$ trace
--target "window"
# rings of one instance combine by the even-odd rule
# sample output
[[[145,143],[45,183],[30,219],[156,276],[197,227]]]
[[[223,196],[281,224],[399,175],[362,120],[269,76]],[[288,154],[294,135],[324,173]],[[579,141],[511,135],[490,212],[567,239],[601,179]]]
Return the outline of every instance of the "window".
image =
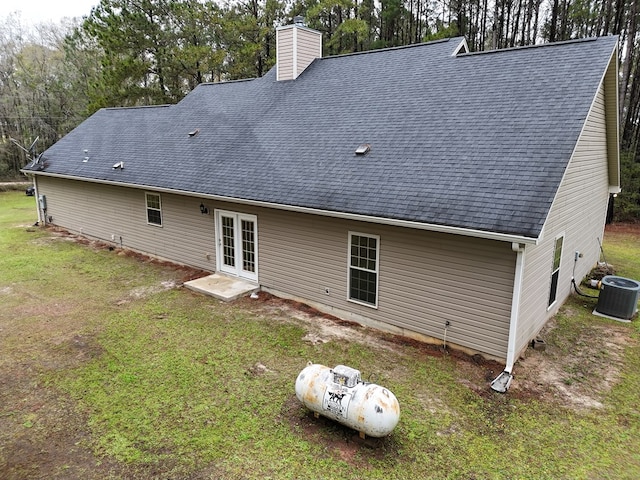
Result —
[[[349,300],[377,308],[378,272],[379,244],[379,237],[375,236],[349,232]]]
[[[255,273],[255,254],[256,250],[255,239],[255,221],[241,219],[242,245],[242,256],[243,270],[249,272]]]
[[[162,221],[161,202],[160,195],[156,194],[146,193],[146,198],[147,220],[148,224],[162,226]]]
[[[222,229],[221,234],[223,242],[223,263],[231,267],[235,267],[235,260],[236,256],[235,251],[235,229],[234,225],[235,221],[235,217],[231,216],[222,216],[221,221]]]
[[[548,305],[550,306],[556,301],[561,259],[562,255],[563,239],[563,235],[555,239],[554,249],[552,270],[550,291]]]

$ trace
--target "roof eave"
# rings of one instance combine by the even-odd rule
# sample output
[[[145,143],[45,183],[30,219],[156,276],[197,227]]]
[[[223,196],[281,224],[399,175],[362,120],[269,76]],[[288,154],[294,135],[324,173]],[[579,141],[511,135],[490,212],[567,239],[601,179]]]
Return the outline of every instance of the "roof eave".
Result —
[[[540,238],[521,235],[480,230],[444,225],[396,219],[344,212],[325,210],[315,208],[232,197],[153,186],[90,178],[23,169],[21,172],[27,175],[42,176],[80,181],[160,192],[241,204],[287,211],[297,212],[371,223],[458,235],[512,243],[537,245]]]
[[[618,46],[617,42],[610,57],[609,63],[602,80],[604,88],[606,107],[607,148],[609,183],[611,193],[619,193],[621,184],[620,163],[620,152],[619,148],[620,144],[619,121],[619,89],[618,80],[619,76],[618,51]]]
[[[593,96],[587,115],[574,145],[573,150],[567,161],[565,169],[574,157],[580,140],[584,133],[588,119],[592,112],[596,103],[598,91],[603,87],[605,98],[605,116],[607,152],[607,165],[609,181],[608,193],[613,194],[621,193],[620,182],[619,126],[618,89],[618,47],[616,42],[610,56],[609,61],[603,73],[597,88]],[[543,239],[545,227],[559,191],[559,186],[563,184],[567,172],[566,169],[559,184],[548,212],[541,232],[538,238],[539,242]]]

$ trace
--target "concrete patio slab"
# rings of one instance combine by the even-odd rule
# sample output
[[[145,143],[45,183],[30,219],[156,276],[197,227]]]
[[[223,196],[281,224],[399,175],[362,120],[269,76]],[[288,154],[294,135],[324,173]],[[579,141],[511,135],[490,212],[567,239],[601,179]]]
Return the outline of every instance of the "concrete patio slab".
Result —
[[[214,297],[224,301],[231,301],[243,296],[260,290],[259,285],[245,280],[216,273],[208,276],[193,280],[184,283],[185,287],[193,291]]]

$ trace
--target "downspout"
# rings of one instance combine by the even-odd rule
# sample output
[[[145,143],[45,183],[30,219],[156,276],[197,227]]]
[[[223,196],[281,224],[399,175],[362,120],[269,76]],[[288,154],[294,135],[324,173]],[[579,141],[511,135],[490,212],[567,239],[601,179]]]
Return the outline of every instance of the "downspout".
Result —
[[[492,389],[501,393],[505,393],[508,389],[513,378],[512,370],[516,359],[516,352],[517,332],[522,285],[524,268],[525,244],[512,242],[512,250],[517,253],[514,279],[508,341],[508,348],[505,368],[503,372],[490,383]]]
[[[38,219],[38,225],[45,225],[45,215],[42,213],[40,204],[39,195],[38,176],[33,174],[34,195],[37,209]]]

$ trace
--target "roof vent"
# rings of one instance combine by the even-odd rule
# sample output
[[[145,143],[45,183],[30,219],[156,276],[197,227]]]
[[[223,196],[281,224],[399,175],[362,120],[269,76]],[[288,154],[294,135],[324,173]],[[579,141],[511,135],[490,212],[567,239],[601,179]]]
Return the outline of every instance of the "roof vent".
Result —
[[[371,148],[370,144],[360,144],[355,151],[355,154],[358,155],[363,156],[367,154],[371,149]]]
[[[121,161],[115,164],[114,164],[112,168],[114,169],[118,169],[123,170],[124,168],[124,163],[125,162]]]
[[[299,15],[293,18],[293,21],[294,25],[300,26],[304,26],[304,17]]]
[[[83,152],[85,156],[82,161],[84,162],[82,163],[87,163],[89,160],[89,152],[86,148]]]
[[[465,38],[463,38],[458,45],[457,45],[452,54],[454,57],[462,54],[466,54],[469,53],[469,48]]]
[[[196,129],[188,133],[189,137],[193,137],[197,135],[198,135],[198,134],[200,130],[198,129]]]

